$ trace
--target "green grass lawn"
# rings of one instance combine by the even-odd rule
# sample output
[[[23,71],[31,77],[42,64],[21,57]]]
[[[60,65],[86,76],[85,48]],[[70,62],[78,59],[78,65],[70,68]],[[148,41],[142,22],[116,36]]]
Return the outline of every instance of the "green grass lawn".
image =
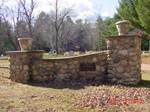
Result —
[[[8,67],[9,65],[9,61],[7,60],[0,60],[0,67]]]
[[[142,77],[143,81],[135,87],[116,86],[104,85],[94,86],[90,85],[79,87],[74,86],[74,84],[65,87],[53,86],[46,84],[30,83],[32,84],[23,84],[10,81],[9,76],[9,71],[6,69],[1,69],[0,76],[0,112],[100,112],[107,111],[105,112],[125,111],[132,112],[134,111],[139,112],[144,111],[149,112],[150,108],[150,96],[145,96],[146,92],[150,91],[150,74],[143,74]],[[134,104],[121,105],[120,102],[116,102],[116,104],[112,104],[107,102],[109,100],[106,98],[110,98],[113,96],[117,98],[117,96],[122,98],[124,96],[125,98],[128,94],[141,95],[142,100],[143,100],[141,104],[136,103]],[[97,95],[102,95],[102,101],[97,99],[101,99],[101,97]],[[95,102],[99,102],[99,105]],[[120,101],[124,101],[122,100],[117,100]]]
[[[57,58],[66,57],[63,55],[52,55],[48,53],[44,53],[43,56],[44,59],[53,58]]]
[[[150,81],[150,74],[142,74],[142,80],[145,80]]]
[[[142,81],[135,87],[145,87],[150,88],[150,71],[148,75],[148,73],[146,74],[142,74]]]
[[[150,51],[143,51],[145,55],[146,54],[150,54]]]
[[[48,53],[44,53],[43,56],[44,59],[53,58],[59,58],[66,57],[70,57],[68,52],[64,52],[66,53],[63,55],[53,55]],[[74,56],[80,56],[85,54],[81,54],[78,52],[74,52]],[[86,54],[90,54],[90,52],[86,52]]]

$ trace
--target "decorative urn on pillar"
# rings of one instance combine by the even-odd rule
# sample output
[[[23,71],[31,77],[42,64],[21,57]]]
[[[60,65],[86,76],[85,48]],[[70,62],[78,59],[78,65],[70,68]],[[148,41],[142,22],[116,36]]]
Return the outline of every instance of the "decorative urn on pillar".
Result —
[[[120,21],[116,22],[116,26],[118,31],[118,35],[128,35],[130,30],[131,23],[127,20],[122,20],[124,21]]]
[[[31,38],[18,38],[19,44],[22,52],[23,51],[30,51],[32,47],[32,45],[33,39]]]

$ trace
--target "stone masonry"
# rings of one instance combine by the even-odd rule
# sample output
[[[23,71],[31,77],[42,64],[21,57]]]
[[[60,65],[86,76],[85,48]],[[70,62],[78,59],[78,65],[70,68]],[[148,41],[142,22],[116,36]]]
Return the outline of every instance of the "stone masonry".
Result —
[[[16,52],[8,52],[10,59],[9,58],[10,64],[10,68],[11,80],[18,82],[26,82],[31,81],[44,82],[51,81],[76,80],[80,79],[81,80],[90,80],[103,81],[104,76],[106,76],[107,66],[106,61],[107,63],[107,52],[95,53],[96,54],[87,55],[72,57],[65,58],[51,59],[42,59],[42,57],[43,51],[20,51]],[[90,70],[84,71],[80,70],[80,67],[81,63],[93,63],[95,66],[95,70],[91,71]]]
[[[16,51],[6,52],[9,56],[10,66],[10,77],[12,81],[21,82],[35,81],[39,82],[54,81],[73,80],[82,79],[89,80],[104,81],[104,77],[107,77],[107,80],[112,84],[132,85],[136,85],[141,79],[141,51],[140,47],[141,43],[141,38],[137,35],[121,35],[119,36],[115,36],[107,37],[108,41],[108,51],[106,51],[94,54],[88,55],[78,56],[65,58],[47,59],[43,59],[42,56],[44,52],[45,51]],[[93,63],[95,66],[95,70],[88,70],[82,71],[80,67],[81,63]]]
[[[108,66],[108,71],[107,78],[108,76],[108,81],[114,84],[132,85],[136,85],[141,79],[141,43],[141,38],[137,35],[125,35],[127,36],[121,35],[123,36],[112,36],[107,38],[108,40],[108,60],[107,58]]]
[[[21,82],[26,82],[30,80],[32,76],[31,73],[32,73],[31,69],[32,61],[34,61],[42,58],[42,56],[44,52],[45,51],[12,51],[10,52],[6,52],[9,54],[10,70],[10,75],[11,73],[10,77],[12,81]]]
[[[124,34],[117,36],[113,36],[107,37],[108,41],[108,51],[87,55],[62,58],[50,59],[43,59],[42,56],[44,52],[45,51],[16,51],[6,52],[9,56],[10,68],[10,77],[12,81],[21,82],[35,81],[39,82],[43,82],[71,80],[76,80],[80,79],[97,81],[104,81],[104,78],[107,78],[108,82],[112,84],[132,85],[136,85],[141,79],[141,38],[137,35]]]
[[[32,75],[33,75],[32,77],[34,81],[42,82],[45,81],[52,81],[57,80],[55,81],[68,80],[86,79],[89,79],[98,80],[102,81],[103,77],[106,73],[106,67],[107,53],[103,52],[104,53],[98,53],[91,55],[81,56],[66,58],[50,59],[46,59],[38,60],[33,63],[32,70],[33,71]],[[90,62],[95,63],[96,67],[96,70],[94,71],[81,71],[80,68],[80,64],[83,63],[92,63]]]

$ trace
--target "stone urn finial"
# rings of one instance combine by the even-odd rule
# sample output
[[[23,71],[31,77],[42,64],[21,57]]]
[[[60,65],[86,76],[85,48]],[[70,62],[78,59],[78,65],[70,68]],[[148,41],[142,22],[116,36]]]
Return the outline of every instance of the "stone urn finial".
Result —
[[[30,51],[32,46],[33,39],[31,38],[18,38],[19,44],[22,52],[23,51]]]
[[[116,26],[118,31],[118,35],[128,35],[129,33],[130,28],[131,24],[128,20],[122,20],[124,21],[120,21],[116,22]]]

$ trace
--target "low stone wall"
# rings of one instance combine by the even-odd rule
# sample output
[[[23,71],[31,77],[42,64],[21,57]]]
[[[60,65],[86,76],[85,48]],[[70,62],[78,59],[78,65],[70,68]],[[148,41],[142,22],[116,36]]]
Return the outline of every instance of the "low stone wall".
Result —
[[[103,53],[98,53],[89,55],[74,57],[64,58],[52,59],[48,59],[36,60],[32,65],[32,79],[35,81],[43,82],[44,81],[63,80],[67,80],[85,79],[102,80],[103,80],[104,75],[106,75],[106,67],[107,53],[105,52],[101,52]],[[81,65],[83,64],[88,65],[94,64],[91,66],[95,66],[95,70],[81,70]],[[88,69],[90,69],[89,67]]]
[[[18,82],[26,82],[30,80],[41,82],[50,81],[54,81],[73,80],[81,79],[86,80],[92,80],[103,81],[103,77],[106,76],[107,66],[106,62],[107,60],[107,52],[95,53],[96,54],[87,55],[72,57],[65,58],[47,59],[42,59],[42,51],[36,51],[38,52],[32,51],[27,52],[19,51],[21,52],[17,52],[9,53],[10,58],[9,61],[11,62],[10,67],[11,75],[11,79]]]

